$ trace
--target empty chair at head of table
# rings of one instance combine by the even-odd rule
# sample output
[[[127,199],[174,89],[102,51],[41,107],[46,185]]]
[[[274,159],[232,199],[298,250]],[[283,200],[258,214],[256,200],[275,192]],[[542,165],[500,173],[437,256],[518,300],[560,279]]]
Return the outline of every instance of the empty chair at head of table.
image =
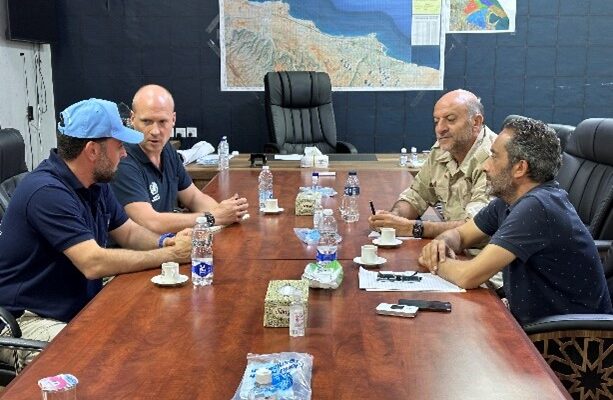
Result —
[[[0,220],[1,220],[15,188],[27,173],[27,167],[25,161],[25,145],[22,137],[18,130],[7,128],[5,129],[0,129]]]
[[[305,147],[315,146],[323,153],[357,153],[357,149],[352,144],[337,140],[337,134],[332,99],[330,78],[326,72],[300,71],[268,72],[264,78],[265,90],[265,105],[267,116],[270,142],[265,147],[266,152],[286,154],[291,153],[303,153]]]

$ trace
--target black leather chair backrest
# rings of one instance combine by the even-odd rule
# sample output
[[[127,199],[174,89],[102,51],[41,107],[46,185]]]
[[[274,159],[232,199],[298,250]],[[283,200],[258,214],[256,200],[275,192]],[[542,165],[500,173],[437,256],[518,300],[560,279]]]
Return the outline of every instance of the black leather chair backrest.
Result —
[[[266,108],[269,130],[270,141],[277,144],[281,151],[285,153],[303,153],[304,147],[315,146],[324,153],[335,153],[337,146],[337,133],[332,101],[330,77],[324,72],[300,71],[268,72],[264,79]]]
[[[25,147],[23,139],[18,130],[10,128],[0,129],[0,183],[11,177],[27,171],[27,167],[25,161]]]
[[[589,227],[594,239],[613,239],[613,214],[612,210],[613,192],[613,119],[601,118],[591,118],[583,121],[577,126],[568,141],[563,153],[562,166],[557,176],[557,180],[560,184],[569,194],[569,199],[574,206],[583,222]]]

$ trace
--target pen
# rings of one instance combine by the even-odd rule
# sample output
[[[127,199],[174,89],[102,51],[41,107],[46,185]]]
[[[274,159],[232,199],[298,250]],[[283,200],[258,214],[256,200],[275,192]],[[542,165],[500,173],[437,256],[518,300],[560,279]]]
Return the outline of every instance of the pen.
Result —
[[[374,205],[372,200],[369,201],[369,202],[372,214],[374,215],[376,214]]]

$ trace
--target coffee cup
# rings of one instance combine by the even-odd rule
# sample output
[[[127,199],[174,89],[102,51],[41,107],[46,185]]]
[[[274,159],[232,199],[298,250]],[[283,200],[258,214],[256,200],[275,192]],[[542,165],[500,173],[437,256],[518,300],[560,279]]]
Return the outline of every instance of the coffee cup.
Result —
[[[179,275],[179,264],[175,262],[166,262],[162,263],[162,267],[161,278],[165,283],[174,283],[178,281]]]
[[[382,244],[394,244],[396,240],[396,232],[394,228],[385,227],[380,229],[381,233],[381,234],[379,242]]]
[[[276,199],[266,199],[265,202],[265,206],[266,210],[275,211],[278,209],[278,200]]]
[[[376,262],[378,258],[377,253],[377,247],[374,245],[362,245],[361,248],[361,261],[365,263],[371,264]]]

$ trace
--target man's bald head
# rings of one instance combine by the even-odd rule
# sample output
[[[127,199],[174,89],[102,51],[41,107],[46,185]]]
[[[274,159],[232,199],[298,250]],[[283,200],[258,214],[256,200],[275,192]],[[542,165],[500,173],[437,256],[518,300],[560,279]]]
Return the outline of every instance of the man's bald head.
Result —
[[[132,110],[135,112],[140,107],[144,106],[158,108],[162,107],[168,109],[170,106],[170,110],[174,112],[174,100],[170,92],[165,88],[161,86],[153,84],[142,86],[135,94],[132,101]]]
[[[469,91],[462,89],[458,89],[449,92],[442,96],[437,103],[440,102],[445,102],[445,103],[462,105],[465,107],[469,117],[473,118],[477,115],[484,117],[484,109],[482,104],[479,98],[473,93]]]

